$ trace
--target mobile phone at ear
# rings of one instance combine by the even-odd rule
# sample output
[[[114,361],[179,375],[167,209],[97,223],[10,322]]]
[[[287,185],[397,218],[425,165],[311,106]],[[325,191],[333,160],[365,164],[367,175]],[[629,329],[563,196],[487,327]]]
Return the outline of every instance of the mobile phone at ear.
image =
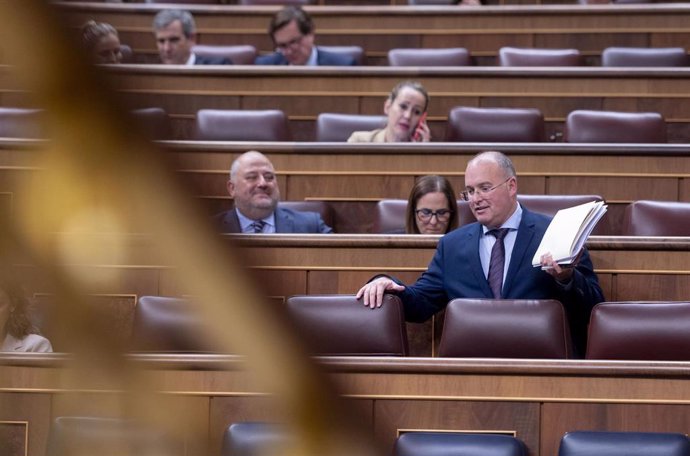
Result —
[[[413,139],[411,140],[416,142],[421,140],[421,126],[425,123],[427,115],[427,112],[424,112],[421,116],[413,134],[412,138]]]

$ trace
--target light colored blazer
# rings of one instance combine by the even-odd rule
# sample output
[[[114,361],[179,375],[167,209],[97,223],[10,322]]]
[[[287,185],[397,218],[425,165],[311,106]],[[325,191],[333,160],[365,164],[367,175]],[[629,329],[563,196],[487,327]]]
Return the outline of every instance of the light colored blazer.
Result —
[[[385,130],[386,129],[382,128],[371,131],[356,131],[352,133],[347,142],[350,143],[382,143],[386,142],[385,137]]]
[[[32,352],[49,353],[53,351],[50,341],[44,337],[37,334],[29,334],[21,339],[17,339],[8,333],[5,338],[0,349],[3,352]]]

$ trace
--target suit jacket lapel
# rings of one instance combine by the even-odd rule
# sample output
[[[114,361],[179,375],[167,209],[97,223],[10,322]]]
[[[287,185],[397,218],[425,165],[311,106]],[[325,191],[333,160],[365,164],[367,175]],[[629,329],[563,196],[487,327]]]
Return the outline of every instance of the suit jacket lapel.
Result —
[[[226,212],[224,219],[224,222],[227,228],[224,232],[235,233],[242,233],[240,222],[235,209],[232,209]]]
[[[471,250],[467,256],[470,262],[470,268],[473,272],[475,281],[481,285],[482,290],[487,298],[492,298],[493,295],[487,280],[484,274],[479,253],[481,236],[483,236],[481,224],[477,223],[477,229],[469,234],[466,245]]]
[[[275,220],[276,226],[275,233],[290,233],[294,232],[294,220],[292,216],[288,213],[284,211],[279,208],[277,208],[275,212]]]
[[[513,284],[514,279],[518,276],[518,271],[521,266],[526,265],[531,268],[532,258],[524,259],[528,251],[533,251],[532,244],[535,240],[535,234],[534,221],[531,214],[523,206],[523,213],[521,222],[518,229],[517,235],[511,256],[511,259],[504,284],[503,291],[503,296],[506,297],[510,295],[510,290]]]

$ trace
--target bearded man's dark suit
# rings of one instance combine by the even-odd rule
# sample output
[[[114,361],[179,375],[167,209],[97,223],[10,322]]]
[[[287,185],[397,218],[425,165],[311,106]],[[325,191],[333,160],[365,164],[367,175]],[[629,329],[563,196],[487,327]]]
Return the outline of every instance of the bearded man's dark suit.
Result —
[[[505,277],[502,295],[503,299],[557,299],[564,305],[570,322],[572,336],[579,353],[584,354],[587,326],[592,308],[596,304],[605,300],[588,252],[584,251],[578,264],[573,270],[572,283],[568,288],[558,284],[551,275],[532,265],[532,259],[550,222],[550,217],[530,212],[523,207],[522,217],[518,230],[509,266]],[[476,222],[452,231],[440,239],[436,252],[427,270],[415,283],[398,294],[404,302],[406,320],[421,323],[444,308],[453,298],[494,298],[483,271],[479,253],[482,226]]]
[[[315,212],[297,211],[286,208],[276,207],[275,214],[276,233],[306,233],[325,234],[332,233],[332,229],[323,221],[319,213]],[[217,214],[213,218],[214,222],[220,232],[227,233],[242,233],[241,226],[235,209]]]

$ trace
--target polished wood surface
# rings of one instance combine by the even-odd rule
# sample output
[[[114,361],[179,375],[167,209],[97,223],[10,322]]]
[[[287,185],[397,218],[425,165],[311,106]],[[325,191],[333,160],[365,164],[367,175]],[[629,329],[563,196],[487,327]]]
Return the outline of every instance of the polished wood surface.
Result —
[[[530,456],[553,455],[564,432],[571,430],[642,430],[686,433],[690,423],[690,364],[681,362],[622,362],[590,361],[387,358],[322,358],[318,361],[366,426],[386,449],[390,449],[399,432],[407,430],[492,431],[513,434],[526,443]],[[184,411],[179,417],[201,433],[182,436],[190,456],[208,443],[210,453],[216,452],[224,429],[234,421],[276,420],[276,405],[250,373],[246,372],[242,357],[215,355],[131,355],[128,364],[144,369],[155,391],[167,393],[160,398],[169,406]],[[117,416],[124,412],[117,409],[117,395],[94,378],[80,378],[78,386],[68,387],[65,374],[75,368],[70,355],[42,355],[2,354],[0,358],[0,398],[2,418],[29,421],[28,456],[43,456],[50,419],[64,414],[106,416]],[[112,404],[99,409],[93,403]]]
[[[316,23],[317,45],[359,45],[365,49],[369,64],[385,64],[387,51],[392,48],[466,47],[480,64],[494,64],[498,49],[502,46],[558,48],[577,48],[597,64],[602,50],[609,46],[676,46],[685,47],[687,43],[686,23],[690,8],[685,4],[599,5],[511,5],[472,7],[442,6],[368,6],[359,4],[348,6],[309,6],[305,7]],[[188,9],[194,14],[199,34],[199,42],[205,44],[252,44],[261,52],[272,52],[273,46],[267,34],[267,27],[278,6],[242,7],[231,5],[188,5]],[[90,19],[108,22],[118,28],[122,42],[131,46],[144,62],[156,59],[156,49],[151,30],[152,19],[161,5],[84,3],[71,2],[59,4],[69,24],[77,28]],[[527,1],[519,0],[504,3],[522,3]]]

